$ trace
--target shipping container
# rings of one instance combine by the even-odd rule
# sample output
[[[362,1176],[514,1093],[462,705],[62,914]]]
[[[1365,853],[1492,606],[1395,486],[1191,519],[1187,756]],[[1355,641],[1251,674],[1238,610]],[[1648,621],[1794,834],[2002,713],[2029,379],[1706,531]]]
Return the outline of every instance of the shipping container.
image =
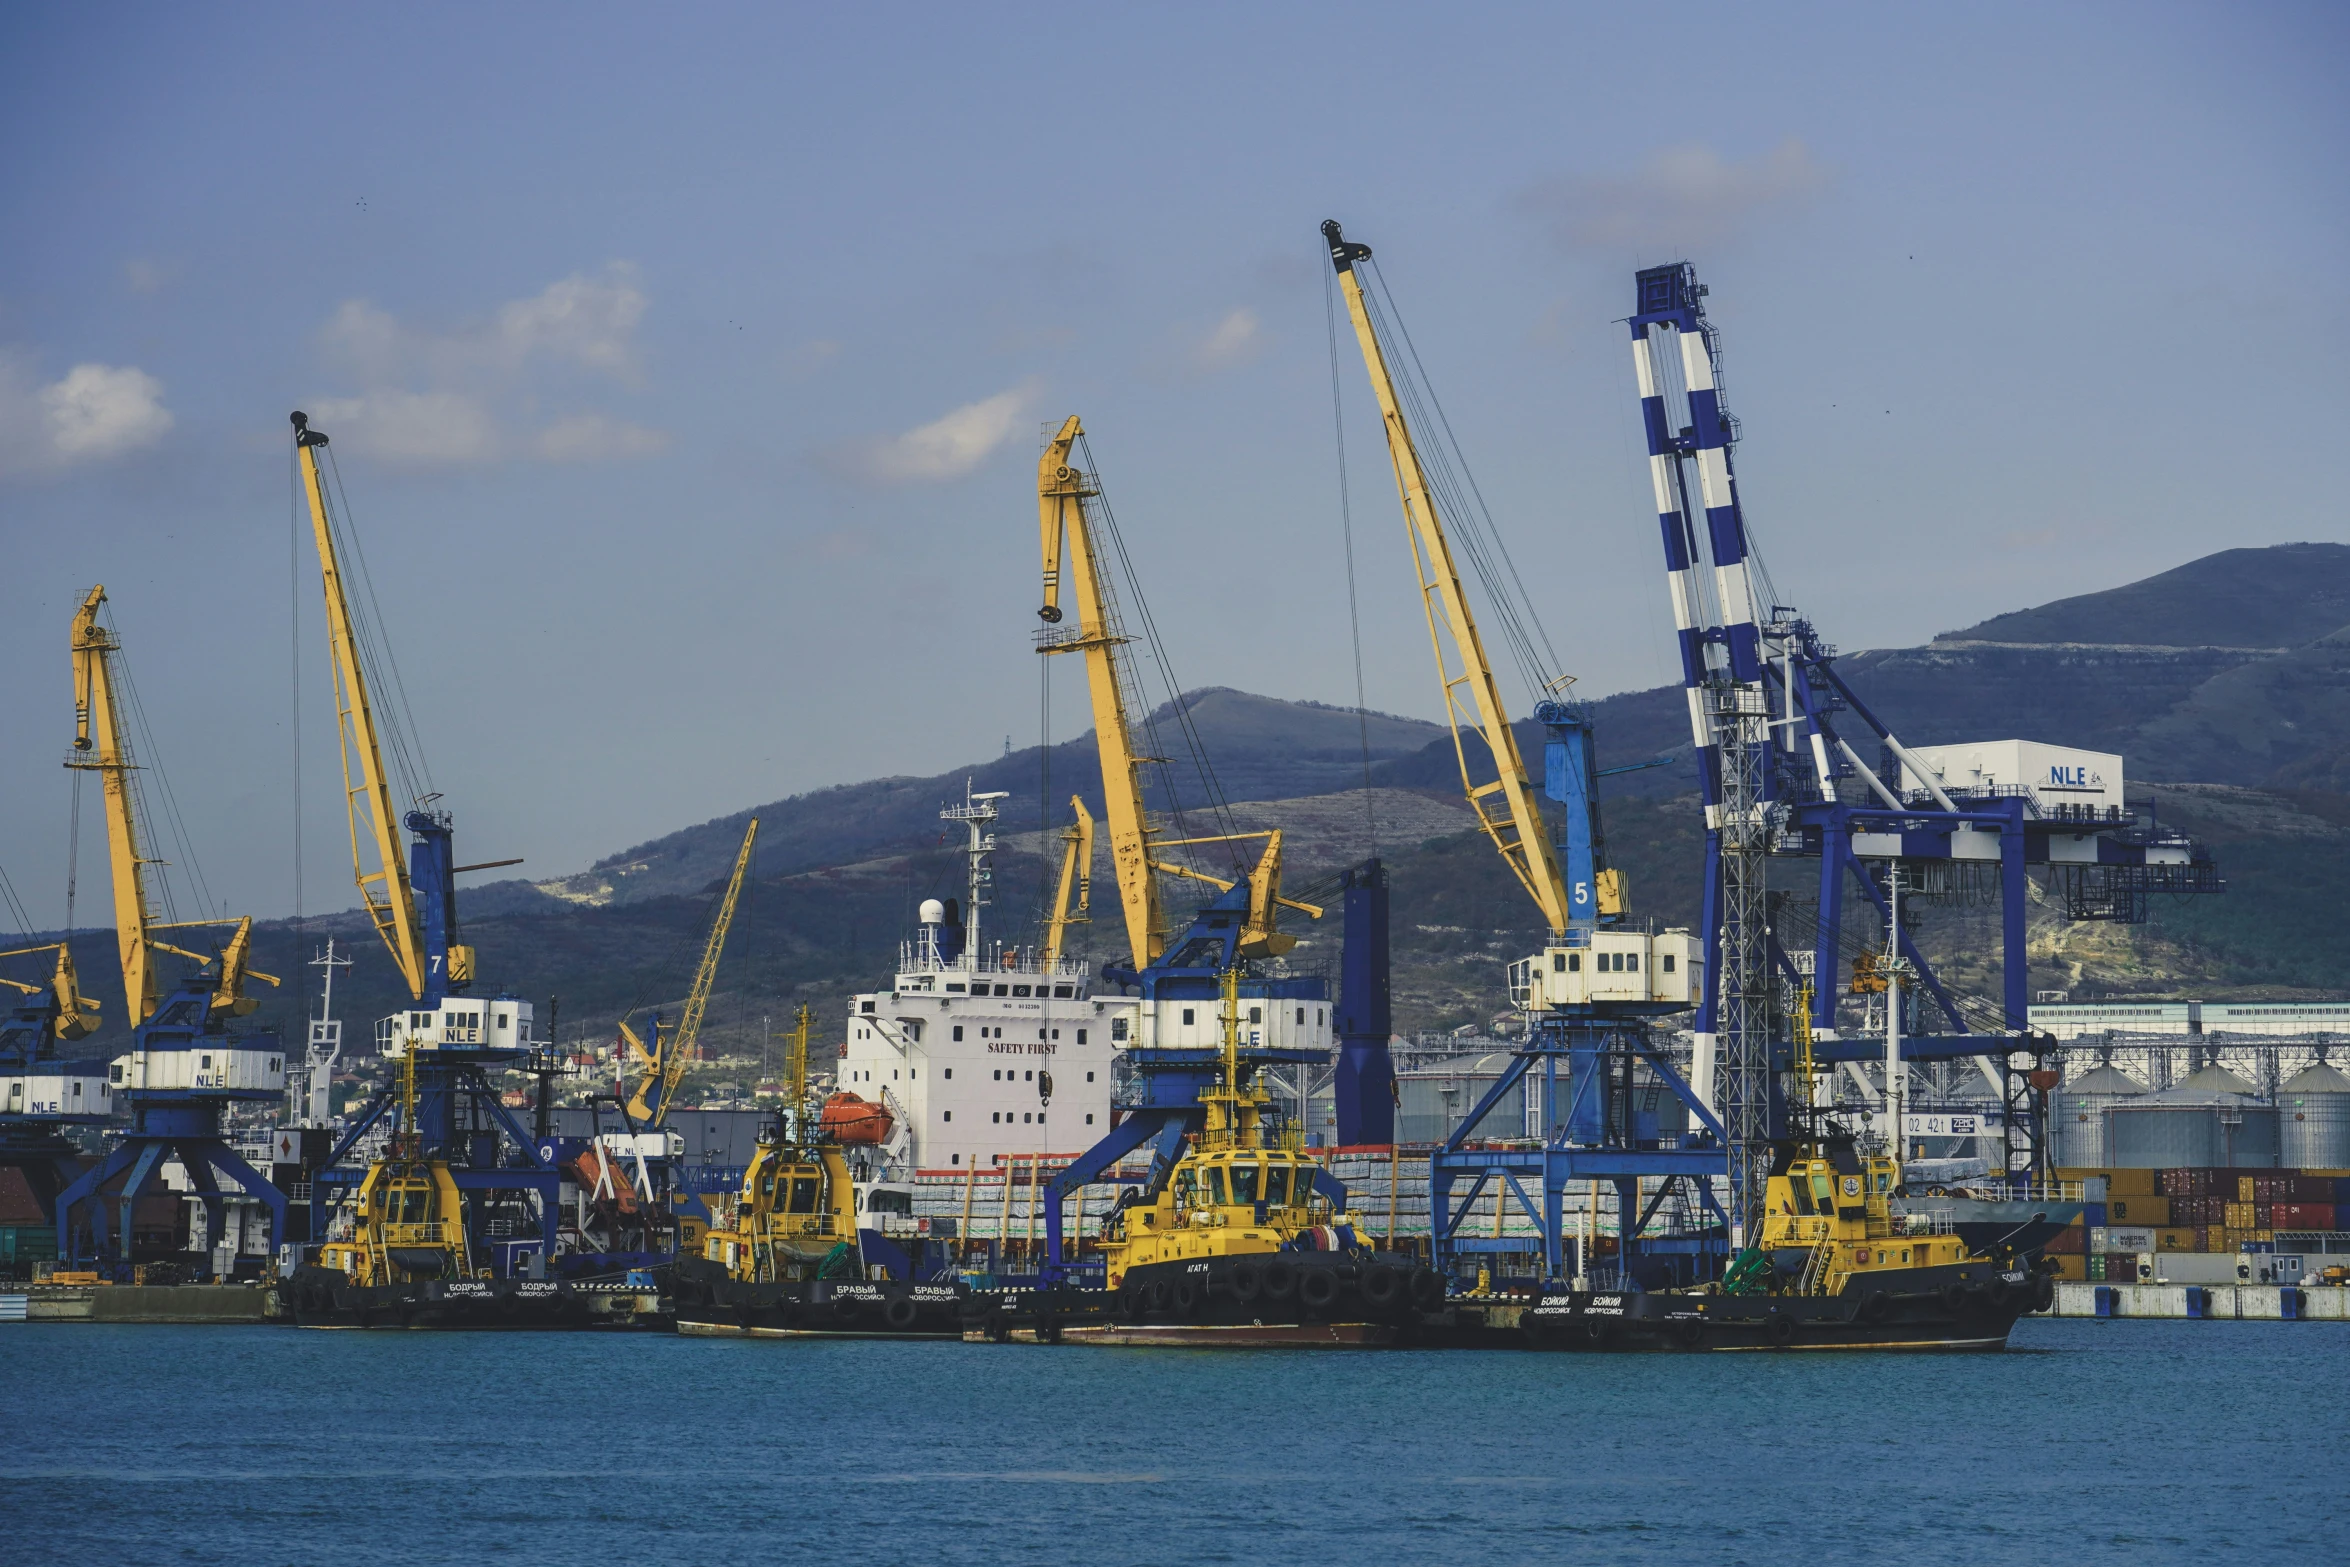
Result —
[[[2057,1267],[2055,1276],[2060,1280],[2083,1281],[2088,1277],[2088,1257],[2081,1255],[2066,1254],[2055,1258]]]
[[[2138,1282],[2142,1276],[2150,1278],[2152,1274],[2152,1264],[2137,1254],[2116,1253],[2104,1255],[2105,1270],[2108,1280],[2116,1282]]]
[[[2256,1205],[2248,1200],[2226,1203],[2223,1222],[2229,1230],[2248,1230],[2255,1227],[2254,1209]]]
[[[2043,1249],[2050,1255],[2080,1254],[2087,1251],[2087,1232],[2084,1226],[2076,1223],[2059,1232]]]
[[[2200,1234],[2194,1228],[2159,1228],[2156,1233],[2156,1250],[2163,1252],[2188,1252],[2200,1249]]]
[[[2109,1222],[2109,1214],[2110,1204],[2098,1201],[2085,1202],[2081,1215],[2075,1222],[2090,1227],[2101,1226]]]
[[[2163,1172],[2149,1168],[2068,1167],[2055,1170],[2056,1177],[2063,1180],[2087,1182],[2100,1179],[2106,1184],[2103,1198],[2092,1196],[2092,1200],[2108,1200],[2122,1196],[2147,1196],[2156,1194],[2157,1179]]]
[[[2101,1255],[2090,1255],[2084,1259],[2087,1264],[2087,1280],[2101,1282],[2107,1280],[2106,1259]]]
[[[2257,1200],[2257,1192],[2258,1178],[2251,1175],[2244,1175],[2236,1178],[2235,1187],[2235,1201],[2247,1203]]]
[[[2109,1226],[2092,1229],[2089,1233],[2088,1246],[2090,1250],[2111,1253],[2143,1253],[2156,1251],[2156,1232],[2150,1228]]]
[[[2122,1224],[2160,1228],[2171,1223],[2169,1200],[2160,1196],[2146,1195],[2112,1199],[2105,1205],[2108,1217],[2105,1222],[2118,1225]]]
[[[2158,1190],[2160,1194],[2175,1197],[2185,1196],[2202,1197],[2210,1193],[2210,1171],[2200,1169],[2181,1167],[2165,1169],[2156,1172],[2159,1178]]]

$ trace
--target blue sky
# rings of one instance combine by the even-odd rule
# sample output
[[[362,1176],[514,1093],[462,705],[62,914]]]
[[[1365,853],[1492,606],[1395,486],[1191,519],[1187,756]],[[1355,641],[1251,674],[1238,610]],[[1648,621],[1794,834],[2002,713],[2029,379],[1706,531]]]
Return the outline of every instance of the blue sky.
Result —
[[[1893,645],[2241,544],[2350,537],[2323,455],[2344,420],[2345,23],[2339,7],[1353,7],[11,8],[0,27],[0,492],[1,860],[40,923],[62,917],[71,710],[64,645],[73,604],[103,580],[212,895],[238,912],[292,908],[294,652],[301,660],[307,907],[349,906],[314,567],[294,534],[286,411],[306,407],[334,444],[436,782],[459,817],[462,852],[554,876],[661,831],[805,788],[987,755],[1038,734],[1033,461],[1044,425],[1080,412],[1182,681],[1351,702],[1318,221],[1371,242],[1562,657],[1593,694],[1670,679],[1672,654],[1622,327],[1635,266],[1688,255],[1714,291],[1751,520],[1777,585],[1846,647]],[[1439,705],[1361,368],[1342,358],[1371,705],[1432,716]],[[1055,733],[1084,727],[1074,680],[1059,680]]]

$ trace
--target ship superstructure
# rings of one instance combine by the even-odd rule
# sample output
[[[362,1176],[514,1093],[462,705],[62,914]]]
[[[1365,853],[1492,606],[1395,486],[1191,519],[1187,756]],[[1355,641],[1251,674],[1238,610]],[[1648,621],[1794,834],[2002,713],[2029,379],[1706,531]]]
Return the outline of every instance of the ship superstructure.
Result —
[[[966,831],[967,876],[963,900],[924,900],[917,936],[902,944],[890,988],[852,996],[838,1066],[837,1088],[881,1109],[852,1123],[852,1162],[865,1174],[903,1176],[918,1170],[991,1170],[1010,1160],[1082,1150],[1108,1128],[1116,1059],[1142,1032],[1140,1001],[1100,985],[1081,961],[987,936],[983,912],[989,905],[999,793],[966,790],[965,800],[940,812]],[[1207,1008],[1192,1008],[1192,1027],[1212,1039],[1214,1024]]]

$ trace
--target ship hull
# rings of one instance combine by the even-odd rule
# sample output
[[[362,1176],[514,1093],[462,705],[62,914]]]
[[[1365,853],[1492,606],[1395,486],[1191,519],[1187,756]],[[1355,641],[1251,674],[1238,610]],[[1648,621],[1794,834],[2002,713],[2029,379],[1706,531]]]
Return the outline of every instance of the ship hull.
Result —
[[[676,1331],[683,1336],[763,1338],[901,1338],[952,1339],[961,1337],[964,1291],[959,1285],[827,1280],[750,1283],[735,1280],[716,1264],[688,1260],[679,1264],[674,1288]]]
[[[1488,1309],[1473,1329],[1460,1320],[1466,1313],[1456,1306],[1450,1330],[1430,1335],[1456,1344],[1475,1338],[1490,1342],[1510,1329],[1525,1347],[1546,1350],[1696,1352],[1832,1350],[1981,1351],[2003,1349],[2016,1320],[2034,1310],[2046,1310],[2053,1292],[2045,1278],[2019,1270],[1995,1274],[1976,1266],[1968,1279],[1949,1269],[1925,1269],[1879,1281],[1865,1291],[1830,1297],[1578,1292],[1544,1296],[1508,1316]]]
[[[1415,1340],[1427,1307],[1442,1300],[1438,1277],[1408,1259],[1316,1252],[1283,1252],[1161,1262],[1128,1268],[1117,1291],[1073,1288],[973,1292],[967,1309],[963,1336],[973,1341],[1068,1343],[1113,1347],[1255,1348],[1374,1347]]]
[[[304,1267],[279,1287],[280,1321],[293,1326],[317,1329],[480,1331],[572,1330],[601,1331],[661,1331],[671,1326],[658,1286],[622,1283],[516,1280],[431,1280],[392,1285],[356,1286],[335,1270]]]

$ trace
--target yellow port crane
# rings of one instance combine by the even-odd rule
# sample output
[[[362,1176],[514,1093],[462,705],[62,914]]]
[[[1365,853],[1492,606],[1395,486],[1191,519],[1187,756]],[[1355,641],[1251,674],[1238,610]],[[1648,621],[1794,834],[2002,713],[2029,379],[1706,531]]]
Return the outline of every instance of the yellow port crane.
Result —
[[[445,974],[436,973],[400,837],[402,818],[393,801],[377,721],[354,625],[318,455],[328,438],[309,428],[305,414],[291,415],[296,432],[296,454],[320,563],[338,719],[338,747],[357,886],[368,914],[415,1001],[437,996],[442,989],[464,992],[473,979],[473,952],[468,946],[448,946]]]
[[[1050,973],[1061,958],[1069,925],[1090,922],[1091,863],[1094,850],[1095,822],[1080,796],[1072,796],[1070,802],[1074,820],[1062,834],[1063,854],[1052,911],[1047,921],[1042,965]]]
[[[649,1049],[624,1018],[619,1026],[626,1047],[642,1074],[626,1107],[630,1116],[657,1128],[666,1122],[673,1098],[694,1055],[724,947],[752,856],[760,820],[750,819],[677,1028],[664,1037],[656,1019],[653,1046]]]
[[[53,1028],[57,1039],[74,1042],[87,1036],[99,1025],[100,1002],[82,995],[68,944],[57,943],[0,952],[0,959],[40,956],[54,951],[56,958],[50,978],[45,986],[0,976],[0,983],[30,997],[48,991],[54,1008]]]
[[[1167,919],[1153,867],[1153,836],[1143,802],[1142,768],[1158,760],[1136,754],[1131,723],[1138,690],[1119,650],[1129,642],[1118,620],[1085,502],[1100,493],[1090,476],[1073,465],[1073,447],[1083,431],[1079,416],[1069,415],[1040,458],[1038,471],[1043,593],[1038,650],[1042,654],[1084,653],[1103,780],[1107,831],[1132,961],[1137,970],[1157,959],[1169,938]],[[1080,621],[1074,629],[1062,628],[1061,571],[1064,558]]]
[[[115,926],[126,997],[127,1025],[135,1030],[155,1016],[159,996],[152,955],[161,951],[218,968],[208,1009],[212,1017],[245,1016],[257,1003],[242,992],[247,978],[278,986],[278,978],[249,969],[252,918],[158,921],[147,881],[147,867],[164,863],[146,851],[133,777],[138,767],[122,727],[115,688],[120,642],[97,618],[107,598],[102,584],[92,588],[74,617],[70,642],[77,730],[68,768],[99,772],[103,788]],[[197,952],[166,942],[159,932],[223,927],[234,926],[229,940],[216,955]]]
[[[1141,769],[1164,760],[1139,753],[1131,726],[1141,701],[1122,649],[1127,643],[1086,503],[1100,494],[1093,477],[1073,465],[1074,446],[1083,433],[1080,417],[1071,414],[1047,446],[1037,468],[1044,598],[1037,647],[1040,654],[1085,653],[1113,867],[1118,882],[1133,968],[1146,968],[1164,952],[1170,932],[1157,875],[1163,873],[1229,890],[1237,883],[1157,858],[1160,849],[1263,839],[1267,843],[1250,875],[1251,903],[1239,951],[1245,957],[1276,956],[1296,943],[1275,929],[1276,910],[1286,906],[1320,919],[1322,908],[1279,896],[1280,830],[1171,839],[1160,838],[1144,807]],[[1066,914],[1077,842],[1069,837],[1055,910],[1046,925],[1055,958],[1067,924],[1077,922]],[[1061,598],[1063,560],[1068,565],[1068,587],[1078,610],[1078,626],[1064,630]],[[1092,822],[1079,802],[1077,806],[1084,864],[1090,865]]]
[[[1573,901],[1480,636],[1427,475],[1399,400],[1353,263],[1369,256],[1369,247],[1345,241],[1335,221],[1322,226],[1381,414],[1392,468],[1404,510],[1412,556],[1466,798],[1502,858],[1538,906],[1555,940],[1567,931]],[[1471,735],[1483,745],[1496,777],[1480,784],[1469,744]]]

